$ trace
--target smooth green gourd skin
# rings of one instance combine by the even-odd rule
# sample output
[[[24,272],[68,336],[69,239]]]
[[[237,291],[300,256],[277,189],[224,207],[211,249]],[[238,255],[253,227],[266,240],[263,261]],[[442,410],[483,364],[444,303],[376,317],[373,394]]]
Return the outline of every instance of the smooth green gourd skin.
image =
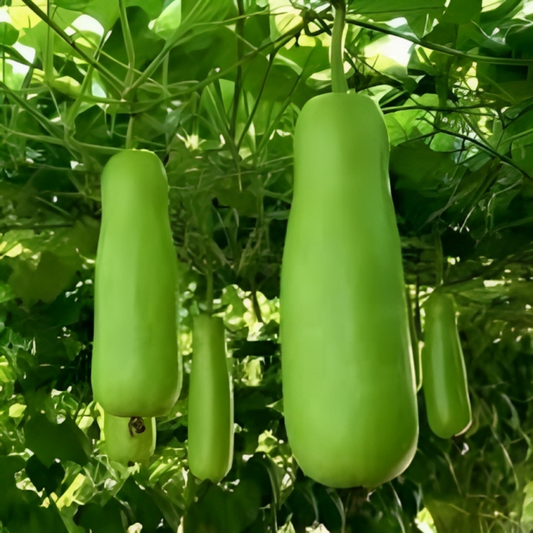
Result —
[[[105,412],[104,417],[105,450],[110,460],[126,464],[131,461],[134,462],[143,462],[148,460],[152,456],[155,449],[156,441],[156,423],[155,418],[147,418],[143,419],[145,431],[141,433],[137,433],[129,428],[130,418],[116,417]]]
[[[123,417],[153,417],[167,414],[178,398],[180,378],[177,348],[176,309],[175,296],[177,264],[170,228],[168,210],[168,186],[165,171],[158,157],[151,152],[130,150],[119,153],[110,159],[102,172],[102,222],[97,252],[95,279],[95,314],[92,368],[92,383],[94,396],[107,413]]]
[[[294,139],[294,189],[281,271],[281,333],[284,412],[289,444],[304,473],[318,482],[337,488],[362,486],[372,488],[394,478],[406,469],[415,454],[418,435],[418,420],[413,363],[410,344],[400,243],[388,179],[389,144],[385,125],[380,111],[370,98],[354,94],[331,93],[316,97],[307,102],[298,118]]]
[[[433,432],[441,438],[448,438],[463,433],[470,427],[472,419],[464,359],[456,323],[455,308],[454,301],[452,296],[436,290],[431,295],[424,304],[425,314],[425,335],[422,359],[424,379],[423,388],[429,425]]]
[[[190,471],[201,480],[208,479],[215,483],[219,482],[228,472],[232,464],[234,428],[233,417],[233,394],[227,364],[224,324],[222,318],[200,315],[194,318],[193,327],[193,354],[190,378],[188,409],[188,456]]]

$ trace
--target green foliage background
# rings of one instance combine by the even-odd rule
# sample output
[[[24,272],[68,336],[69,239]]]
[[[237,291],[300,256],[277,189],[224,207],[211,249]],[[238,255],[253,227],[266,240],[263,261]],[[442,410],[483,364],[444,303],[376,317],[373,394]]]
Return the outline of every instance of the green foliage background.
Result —
[[[278,336],[280,259],[292,191],[292,136],[298,112],[310,97],[330,90],[329,50],[332,10],[326,1],[252,0],[3,0],[0,15],[0,533],[75,533],[156,532],[215,533],[302,532],[320,525],[331,533],[418,532],[417,522],[430,513],[438,533],[525,532],[533,530],[533,462],[531,456],[533,377],[533,282],[533,4],[522,0],[352,0],[348,6],[345,65],[350,87],[373,97],[383,110],[391,142],[391,180],[416,328],[422,341],[423,299],[436,282],[435,271],[443,264],[445,285],[456,297],[475,422],[465,435],[446,442],[432,435],[425,421],[423,396],[419,395],[421,432],[417,457],[404,475],[369,494],[361,489],[333,491],[304,478],[291,455],[283,424]],[[102,450],[99,407],[93,403],[90,387],[94,260],[100,220],[99,174],[108,157],[125,147],[153,149],[165,162],[170,184],[172,230],[181,267],[179,332],[185,372],[182,395],[172,414],[158,421],[158,447],[150,464],[128,468],[109,462]],[[206,307],[209,273],[214,275],[214,304],[226,322],[233,375],[237,429],[233,469],[220,486],[197,482],[187,471],[187,391],[191,349],[191,317]]]

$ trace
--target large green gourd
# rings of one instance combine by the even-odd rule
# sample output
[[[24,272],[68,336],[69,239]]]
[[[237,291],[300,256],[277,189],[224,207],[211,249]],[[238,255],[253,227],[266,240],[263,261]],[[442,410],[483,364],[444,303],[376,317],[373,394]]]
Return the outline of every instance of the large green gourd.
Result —
[[[362,486],[371,488],[390,480],[406,469],[415,454],[418,435],[417,408],[413,364],[410,344],[400,243],[391,196],[388,175],[389,147],[386,129],[379,107],[368,97],[356,94],[332,93],[316,97],[307,102],[298,118],[294,138],[294,188],[281,272],[281,332],[284,411],[289,442],[299,464],[307,476],[328,486],[339,488]]]
[[[124,417],[149,417],[165,415],[173,406],[179,395],[180,372],[178,363],[175,296],[177,264],[170,228],[168,210],[168,186],[165,171],[158,157],[149,151],[123,151],[112,157],[105,167],[102,176],[102,222],[96,260],[94,344],[92,367],[92,384],[95,398],[109,414]]]
[[[193,327],[193,355],[190,379],[188,407],[188,459],[191,472],[197,477],[203,480],[208,479],[216,483],[226,475],[231,467],[233,455],[233,396],[227,364],[224,323],[221,318],[200,315],[194,318]]]
[[[104,420],[105,451],[110,459],[125,464],[129,462],[143,462],[148,460],[152,455],[154,451],[156,443],[156,423],[155,418],[126,418],[118,417],[105,413]]]
[[[463,433],[471,426],[471,407],[469,398],[464,359],[456,323],[454,300],[452,296],[436,289],[424,304],[425,313],[424,346],[422,353],[422,359],[424,378],[423,388],[429,425],[433,432],[441,438],[448,438]]]

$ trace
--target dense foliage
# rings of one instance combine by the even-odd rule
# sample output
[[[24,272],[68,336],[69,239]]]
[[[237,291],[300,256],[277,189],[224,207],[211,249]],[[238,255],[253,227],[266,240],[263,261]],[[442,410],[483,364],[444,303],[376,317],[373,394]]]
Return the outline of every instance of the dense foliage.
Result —
[[[419,394],[421,432],[418,453],[406,474],[370,493],[359,489],[333,491],[304,477],[291,456],[283,424],[278,336],[280,259],[291,200],[293,129],[303,103],[331,87],[328,52],[333,18],[329,2],[321,0],[3,0],[0,10],[1,98],[0,123],[0,533],[65,532],[169,532],[299,532],[319,525],[331,532],[413,532],[434,527],[440,532],[527,532],[533,528],[533,463],[531,456],[533,377],[532,309],[533,206],[533,4],[523,0],[351,0],[348,5],[345,64],[349,87],[374,98],[384,111],[391,144],[391,180],[416,331],[423,341],[421,304],[444,270],[444,287],[455,295],[475,422],[465,435],[448,441],[433,436],[425,420],[423,395]],[[90,385],[94,260],[100,220],[100,171],[110,156],[126,147],[153,149],[162,159],[169,175],[173,237],[180,262],[180,348],[185,368],[182,394],[170,416],[157,421],[158,445],[150,464],[128,468],[107,459],[100,438],[102,412],[93,401]],[[225,321],[232,364],[236,426],[234,463],[223,484],[198,483],[187,469],[187,398],[192,318],[212,302]]]

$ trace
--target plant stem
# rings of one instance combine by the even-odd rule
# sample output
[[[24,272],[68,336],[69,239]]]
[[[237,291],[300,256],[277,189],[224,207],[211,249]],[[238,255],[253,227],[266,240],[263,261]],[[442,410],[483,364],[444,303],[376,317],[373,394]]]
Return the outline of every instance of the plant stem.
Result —
[[[65,121],[65,126],[67,130],[72,130],[75,124],[75,120],[78,115],[85,97],[87,91],[92,83],[92,78],[94,67],[89,64],[87,70],[87,71],[80,89],[80,93],[79,94],[74,102],[68,110],[67,115]]]
[[[213,312],[214,287],[213,272],[210,250],[208,246],[205,246],[206,272],[206,284],[207,282],[206,291],[206,302],[207,312],[210,316]]]
[[[230,124],[230,133],[235,142],[237,141],[236,136],[237,121],[238,117],[239,103],[241,95],[242,85],[243,80],[242,77],[242,65],[238,65],[237,69],[233,102],[232,114]],[[244,26],[245,20],[241,17],[236,24],[236,34],[242,37],[244,32]],[[237,40],[237,60],[241,59],[243,55],[243,42],[242,38]],[[239,11],[239,15],[244,15],[244,7],[243,0],[237,0],[237,3]]]
[[[54,76],[54,67],[53,63],[54,57],[54,40],[55,34],[52,30],[50,26],[47,26],[47,34],[45,42],[45,48],[43,52],[43,63],[44,77],[47,84],[51,87],[53,86]],[[53,19],[53,14],[50,13],[50,5],[48,5],[48,15],[52,21]],[[51,11],[55,12],[54,6]]]
[[[125,149],[129,150],[133,148],[133,128],[135,115],[130,115],[127,131],[126,138]]]
[[[240,150],[241,145],[247,133],[250,128],[260,103],[268,78],[271,69],[274,63],[275,58],[278,51],[279,51],[280,47],[276,47],[269,55],[269,60],[268,65],[266,70],[255,102],[249,115],[246,123],[241,133],[239,140],[237,144],[237,149]]]
[[[125,82],[126,87],[129,87],[133,81],[135,73],[135,52],[134,45],[128,21],[125,3],[124,0],[119,0],[119,4],[120,18],[122,27],[124,42],[128,60],[128,71]]]
[[[444,262],[442,245],[441,238],[438,226],[438,222],[435,222],[433,226],[433,232],[435,247],[435,263],[436,285],[437,287],[443,285],[443,274]]]
[[[337,0],[334,5],[334,22],[332,34],[332,38],[330,51],[331,55],[332,83],[332,92],[347,93],[348,87],[343,68],[344,62],[343,58],[344,54],[344,49],[343,36],[345,24],[346,7],[345,0]]]

